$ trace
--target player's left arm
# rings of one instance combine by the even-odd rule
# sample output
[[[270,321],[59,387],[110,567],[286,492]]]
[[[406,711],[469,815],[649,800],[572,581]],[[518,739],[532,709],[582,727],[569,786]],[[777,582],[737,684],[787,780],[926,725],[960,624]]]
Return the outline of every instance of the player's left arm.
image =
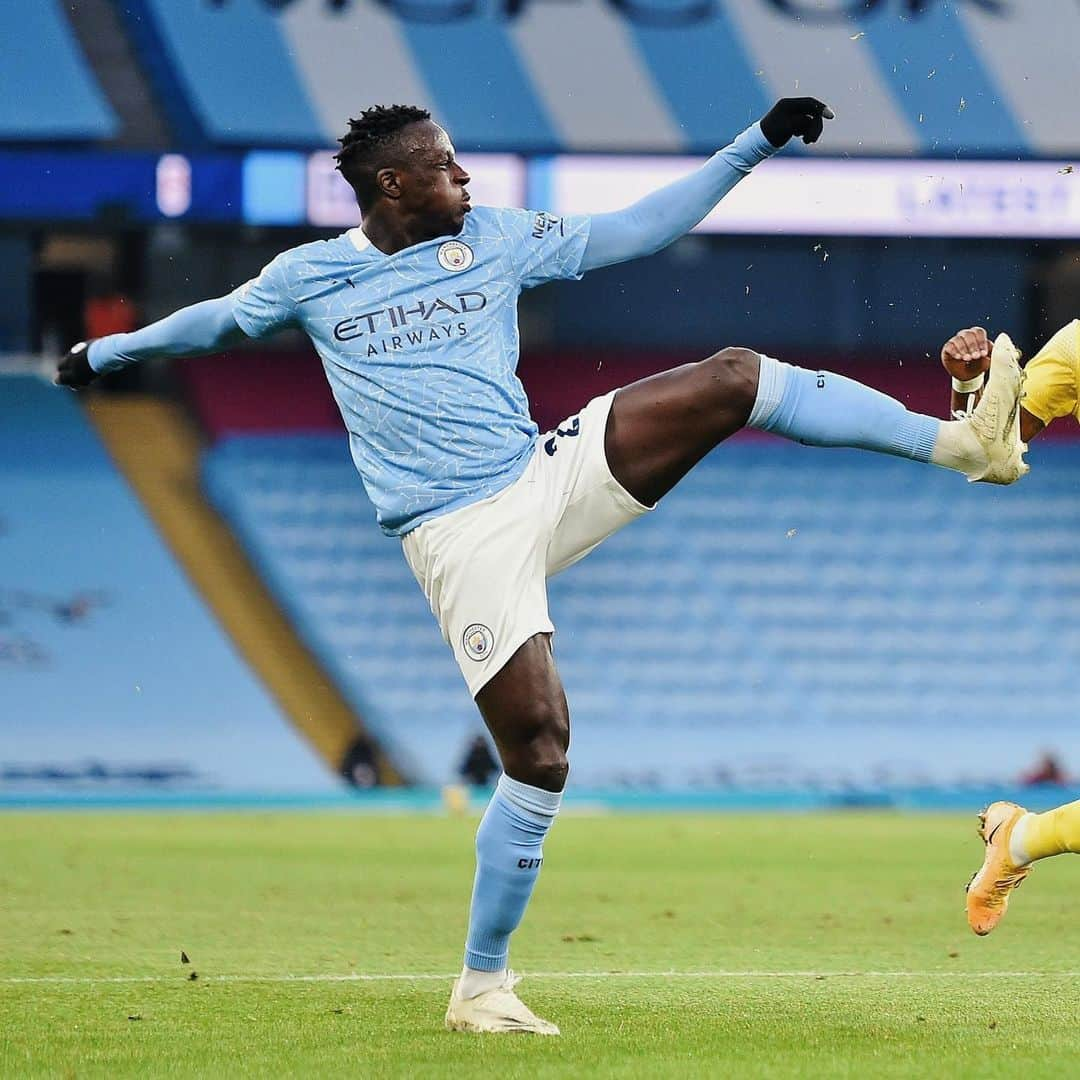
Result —
[[[834,118],[832,110],[822,102],[812,98],[780,99],[761,120],[740,134],[733,142],[710,158],[700,169],[649,195],[623,210],[592,216],[589,237],[580,268],[582,272],[655,253],[689,232],[759,163],[774,154],[793,137],[801,136],[806,144],[816,142],[822,133],[825,120]]]

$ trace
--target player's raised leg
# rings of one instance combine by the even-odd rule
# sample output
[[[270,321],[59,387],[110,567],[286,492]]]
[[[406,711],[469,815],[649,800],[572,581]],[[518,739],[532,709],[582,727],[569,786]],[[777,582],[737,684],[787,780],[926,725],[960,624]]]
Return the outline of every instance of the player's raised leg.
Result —
[[[616,394],[605,444],[611,471],[633,496],[650,505],[665,494],[707,451],[744,426],[756,427],[808,445],[856,448],[930,463],[964,473],[969,479],[1008,484],[1026,473],[1018,424],[1018,402],[1023,380],[1016,350],[1005,334],[996,341],[988,386],[975,412],[965,420],[945,421],[908,411],[900,402],[844,376],[794,367],[745,348],[727,348],[699,363],[685,365],[629,385]]]
[[[1002,801],[991,804],[980,816],[979,833],[986,845],[984,862],[967,887],[967,912],[969,924],[976,934],[984,935],[993,930],[1006,912],[1011,892],[1028,876],[1032,862],[1064,853],[1080,853],[1080,801],[1069,803],[1042,814],[1031,813],[1017,804]]]
[[[569,718],[565,695],[552,658],[549,634],[536,634],[519,648],[506,665],[477,693],[476,702],[495,741],[504,770],[479,827],[476,840],[477,861],[462,976],[454,983],[445,1023],[450,1030],[559,1035],[557,1026],[534,1015],[514,993],[515,978],[508,968],[509,941],[524,915],[543,862],[543,842],[557,814],[568,772]]]

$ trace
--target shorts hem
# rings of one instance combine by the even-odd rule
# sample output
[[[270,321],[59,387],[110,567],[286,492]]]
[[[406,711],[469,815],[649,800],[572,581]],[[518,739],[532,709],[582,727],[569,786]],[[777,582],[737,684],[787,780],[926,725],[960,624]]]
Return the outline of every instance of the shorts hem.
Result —
[[[1027,412],[1046,427],[1061,416],[1076,416],[1074,410],[1064,414],[1054,414],[1052,409],[1045,409],[1037,407],[1031,402],[1021,398],[1020,403],[1020,408]]]
[[[635,497],[611,474],[611,484],[613,497],[618,501],[627,512],[632,514],[636,517],[653,512],[657,507],[659,503],[647,504],[643,503]],[[610,466],[608,470],[610,475]]]
[[[635,517],[653,511],[657,508],[658,503],[646,504],[640,501],[625,488],[615,476],[611,469],[606,452],[606,439],[602,436],[601,443],[601,456],[614,496],[628,512],[632,512]],[[604,436],[606,436],[606,429],[608,418],[616,396],[621,388],[617,388],[602,397],[607,399],[604,411]]]
[[[555,627],[549,618],[541,625],[525,623],[507,639],[509,644],[496,651],[480,673],[480,680],[477,684],[465,674],[466,670],[459,664],[471,695],[474,700],[481,690],[503,669],[513,656],[529,639],[541,633],[554,634]]]

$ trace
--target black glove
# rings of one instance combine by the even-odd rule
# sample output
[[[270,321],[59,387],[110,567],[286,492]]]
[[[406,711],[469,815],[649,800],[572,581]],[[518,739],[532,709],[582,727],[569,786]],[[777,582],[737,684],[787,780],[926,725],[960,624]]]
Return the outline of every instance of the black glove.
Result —
[[[54,383],[61,386],[65,386],[75,390],[85,388],[98,377],[98,373],[94,371],[90,365],[88,357],[89,342],[80,342],[71,348],[59,363]]]
[[[769,142],[777,148],[784,146],[792,136],[802,136],[804,143],[809,144],[816,142],[823,132],[823,120],[834,118],[834,114],[828,106],[815,98],[781,98],[760,121],[762,130]]]

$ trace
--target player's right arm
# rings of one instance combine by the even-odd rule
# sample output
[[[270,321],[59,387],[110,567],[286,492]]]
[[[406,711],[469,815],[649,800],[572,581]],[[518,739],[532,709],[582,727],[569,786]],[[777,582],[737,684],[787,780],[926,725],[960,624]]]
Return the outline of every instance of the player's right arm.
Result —
[[[76,389],[84,388],[100,375],[149,359],[190,357],[214,352],[250,338],[260,338],[295,323],[295,305],[290,295],[284,258],[279,256],[264,268],[260,275],[226,296],[194,304],[134,332],[112,335],[74,346],[59,363],[55,384]]]
[[[243,340],[246,336],[235,321],[230,296],[194,304],[135,332],[112,335],[74,346],[60,362],[55,381],[57,385],[78,389],[89,384],[100,375],[148,359],[159,357],[186,357],[212,352]]]
[[[1021,439],[1027,443],[1056,419],[1071,415],[1080,418],[1080,320],[1073,320],[1054,335],[1025,366],[1025,386],[1021,409]],[[991,346],[987,333],[982,327],[970,327],[955,334],[942,347],[941,362],[953,379],[951,406],[954,413],[968,411],[978,399],[982,378],[988,369]]]

